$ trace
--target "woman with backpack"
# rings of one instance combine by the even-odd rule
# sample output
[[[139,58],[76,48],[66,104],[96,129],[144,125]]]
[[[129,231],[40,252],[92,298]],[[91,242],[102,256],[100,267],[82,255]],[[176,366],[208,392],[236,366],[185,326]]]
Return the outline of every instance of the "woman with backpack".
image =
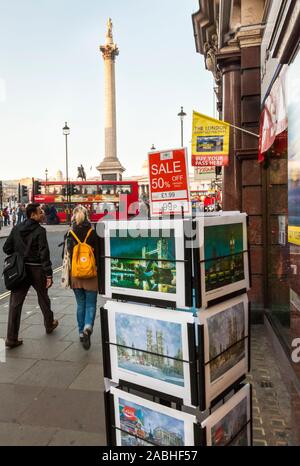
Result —
[[[90,347],[90,337],[92,333],[95,319],[98,289],[97,261],[98,251],[98,237],[94,229],[92,228],[88,218],[88,212],[86,208],[82,206],[78,206],[73,210],[72,223],[72,227],[67,234],[65,238],[67,247],[70,257],[71,270],[70,277],[70,285],[74,292],[77,304],[77,318],[80,340],[87,351]]]

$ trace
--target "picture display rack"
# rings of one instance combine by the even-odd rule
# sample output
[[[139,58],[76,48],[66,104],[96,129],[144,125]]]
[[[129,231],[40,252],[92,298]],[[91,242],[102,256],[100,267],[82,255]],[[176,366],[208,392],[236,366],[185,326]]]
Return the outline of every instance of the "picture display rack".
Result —
[[[250,263],[249,260],[250,253],[248,249],[235,253],[231,255],[226,255],[215,258],[206,259],[200,260],[200,256],[199,251],[194,249],[194,284],[196,291],[195,297],[196,299],[195,304],[197,309],[204,309],[213,306],[217,304],[235,297],[246,293],[250,288],[250,267],[248,267],[249,273],[249,285],[246,287],[242,287],[239,289],[225,294],[216,298],[204,300],[205,305],[203,308],[203,293],[201,292],[202,284],[202,275],[200,270],[201,264],[203,264],[225,258],[238,256],[242,255],[247,257],[248,264]]]
[[[240,213],[235,215],[229,213],[228,215],[210,216],[193,221],[193,231],[196,231],[196,240],[193,249],[193,267],[195,295],[195,306],[199,309],[204,309],[248,291],[250,287],[249,248],[247,238],[247,223],[246,216]],[[207,265],[210,264],[215,265],[215,270],[209,272]],[[243,258],[239,263],[235,258]]]
[[[195,336],[196,329],[192,315],[186,312],[162,311],[156,308],[142,307],[129,303],[125,304],[108,303],[108,309],[102,307],[100,311],[102,332],[102,347],[104,376],[123,387],[129,387],[141,392],[146,392],[168,403],[175,402],[178,410],[182,404],[198,407],[197,357],[196,352]],[[141,319],[154,337],[159,338],[167,345],[172,343],[174,336],[158,337],[161,330],[159,325],[153,328],[153,323],[157,322],[166,326],[165,331],[177,330],[179,341],[177,341],[178,348],[177,355],[170,355],[170,347],[166,346],[167,354],[162,352],[162,348],[158,352],[151,348],[139,347],[138,344],[132,345],[118,343],[121,337],[122,327],[117,331],[117,321],[119,317],[119,323],[124,321],[124,325],[139,325]],[[176,378],[172,377],[172,366],[179,365],[181,375]],[[128,352],[122,367],[118,353],[119,349]],[[129,354],[138,354],[138,360],[142,360],[142,365],[136,364],[134,356],[131,360]],[[146,368],[154,359],[154,374]],[[158,370],[163,366],[167,371],[165,378]],[[130,312],[136,308],[136,313],[131,316]],[[171,328],[168,324],[169,315]],[[142,327],[137,331],[142,332]],[[129,326],[129,334],[131,334]]]
[[[198,381],[200,389],[199,394],[199,407],[202,412],[219,402],[228,393],[243,381],[250,370],[251,362],[250,356],[251,352],[251,342],[250,338],[251,306],[245,295],[241,295],[230,300],[222,302],[219,306],[215,306],[204,311],[199,311],[200,321],[197,326],[198,344],[197,348],[199,365],[199,370]],[[210,356],[209,351],[211,346],[208,321],[232,310],[236,307],[238,315],[243,315],[242,322],[242,336],[234,341],[212,357]],[[213,362],[218,360],[227,354],[233,353],[236,348],[241,357],[217,377],[213,381],[211,366]],[[205,320],[207,327],[207,331],[205,334],[205,325],[200,322],[204,320],[203,316],[208,316]],[[230,323],[234,322],[235,314],[231,319]],[[231,330],[237,332],[237,322],[235,328]],[[224,322],[220,322],[219,325],[224,327]],[[238,306],[242,306],[242,310],[238,308]]]
[[[217,410],[222,408],[221,413],[226,411],[228,405],[232,404],[235,394],[242,390],[246,374],[250,369],[250,302],[247,306],[248,313],[246,334],[220,352],[209,359],[205,347],[204,326],[196,317],[193,323],[187,323],[187,337],[188,354],[184,358],[171,356],[153,350],[149,351],[136,346],[135,350],[141,355],[177,362],[189,366],[189,379],[188,388],[190,402],[186,403],[185,396],[177,396],[167,390],[161,390],[158,386],[152,387],[150,383],[140,383],[138,376],[135,381],[125,376],[117,378],[113,376],[112,366],[113,354],[116,349],[121,349],[130,351],[134,348],[129,345],[111,341],[110,335],[109,312],[105,307],[101,308],[102,347],[103,355],[104,376],[107,380],[107,388],[104,394],[107,438],[108,445],[120,445],[120,438],[124,435],[132,438],[132,442],[136,441],[147,446],[161,446],[165,444],[145,440],[134,433],[124,430],[116,423],[114,397],[113,393],[115,385],[124,395],[133,393],[140,398],[142,404],[150,397],[157,407],[158,411],[170,410],[175,414],[181,412],[185,415],[185,407],[208,415],[203,422],[198,420],[193,425],[194,446],[211,445],[212,429],[208,431],[210,417],[215,417]],[[115,302],[119,302],[121,306],[125,304],[152,308],[153,312],[157,309],[164,309],[171,314],[184,311],[188,314],[193,310],[200,314],[204,311],[212,311],[216,305],[224,305],[244,295],[250,287],[250,257],[248,244],[241,251],[216,257],[201,258],[200,247],[187,248],[184,238],[184,255],[173,259],[154,259],[147,256],[147,262],[173,262],[184,265],[184,284],[185,306],[179,309],[176,300],[157,299],[112,292],[109,298]],[[222,290],[219,297],[211,299],[203,294],[203,264],[214,261],[243,255],[245,286],[231,291]],[[208,396],[207,392],[210,385],[207,378],[207,369],[212,363],[223,355],[238,347],[245,342],[245,363],[244,370],[234,376],[230,382],[224,383],[222,389],[212,396]],[[100,249],[100,262],[103,266],[100,281],[100,293],[104,295],[107,291],[107,262],[119,258],[111,255],[103,236]],[[250,385],[249,392],[250,414],[247,421],[224,446],[236,445],[246,428],[247,434],[247,444],[252,444],[252,389]],[[190,232],[195,231],[196,219],[187,220],[181,219],[190,225]],[[123,260],[139,261],[145,258],[124,256],[119,256]],[[226,219],[226,215],[218,217],[222,226],[220,218]],[[192,239],[192,233],[188,239]],[[243,436],[242,441],[246,441]]]
[[[209,414],[204,421],[201,421],[191,414],[183,413],[192,423],[193,446],[233,446],[240,438],[244,432],[244,436],[241,445],[246,446],[253,446],[253,440],[252,386],[249,384],[235,384],[234,393],[229,400],[224,397],[219,404],[214,410],[210,409]],[[117,435],[122,433],[136,441],[138,445],[155,446],[160,447],[166,445],[163,443],[158,443],[152,440],[145,439],[142,433],[132,429],[124,429],[119,423],[118,427],[116,420],[116,413],[115,398],[113,393],[116,389],[114,387],[111,392],[104,392],[105,413],[107,413],[106,424],[106,432],[108,444],[112,446],[121,446],[118,442]],[[163,413],[162,407],[153,398],[153,402],[140,398],[134,394],[133,399],[138,403],[144,404],[149,407],[149,404],[156,407],[160,407],[158,412]],[[244,412],[235,414],[235,411],[239,406],[241,402],[244,402]],[[126,393],[130,394],[130,389],[127,388],[128,392],[122,391],[117,386],[117,392],[122,393],[122,398],[127,399]],[[167,408],[167,416],[170,412],[176,418],[178,415],[174,409]],[[231,426],[238,425],[237,430],[230,432]],[[237,425],[242,413],[242,421]],[[233,421],[235,415],[237,419],[235,423]],[[182,446],[177,443],[176,446]]]
[[[100,258],[101,276],[100,294],[109,299],[140,303],[173,309],[190,309],[192,305],[192,249],[185,246],[190,239],[191,231],[191,221],[176,219],[170,220],[155,220],[135,220],[119,222],[120,226],[115,222],[103,222],[101,229],[101,248],[102,253]],[[151,267],[151,263],[171,263],[175,265],[175,269],[171,287],[169,281],[154,282],[162,277],[166,278],[167,267]],[[112,263],[117,260],[124,266],[132,266],[126,271],[118,270]],[[141,255],[131,254],[136,248],[139,242],[141,246]],[[122,274],[126,278],[126,274],[131,279],[125,279],[121,285],[116,282]],[[131,238],[129,231],[142,233]],[[147,246],[153,246],[154,251],[146,253]],[[167,257],[169,248],[175,257]],[[133,272],[132,263],[136,262]],[[148,231],[147,241],[144,235]],[[170,236],[164,236],[169,230]],[[153,252],[157,257],[150,257]],[[135,282],[140,280],[140,286]],[[155,285],[154,290],[150,285]],[[156,236],[152,232],[157,232]]]
[[[203,324],[187,324],[189,359],[181,359],[164,355],[164,354],[146,350],[135,346],[134,350],[144,355],[148,354],[160,358],[178,361],[189,365],[189,379],[188,388],[190,395],[190,401],[189,405],[204,411],[217,403],[245,379],[247,371],[249,372],[250,368],[250,320],[249,315],[250,303],[247,302],[245,325],[245,335],[211,358],[206,355],[205,347],[210,344],[205,340]],[[108,316],[109,312],[106,308],[101,308],[102,343],[103,355],[104,377],[111,379],[123,387],[127,387],[142,393],[144,392],[153,396],[167,403],[176,403],[176,409],[181,409],[181,406],[185,404],[184,397],[180,397],[172,394],[172,387],[163,391],[152,387],[153,383],[150,379],[142,384],[130,377],[126,381],[126,371],[123,371],[122,375],[117,378],[112,376],[112,368],[111,347],[120,347],[132,351],[133,347],[112,342],[109,333]],[[237,347],[245,341],[244,354],[241,363],[239,361],[222,374],[228,382],[224,384],[221,379],[221,388],[213,391],[213,384],[209,380],[209,375],[206,374],[206,369],[211,363]],[[229,310],[232,303],[245,304],[242,296],[241,299],[232,300],[228,302]],[[195,332],[197,331],[198,335],[198,345],[196,346]],[[225,302],[220,308],[226,311]],[[238,364],[244,363],[238,369]]]
[[[195,415],[179,411],[169,407],[139,396],[132,394],[130,390],[126,391],[121,390],[120,387],[114,387],[103,395],[106,406],[106,410],[109,414],[109,422],[106,423],[107,431],[107,438],[111,443],[109,444],[119,446],[122,434],[123,434],[131,440],[121,444],[127,446],[131,445],[166,446],[187,446],[202,445],[202,428]],[[149,427],[153,434],[150,438],[145,435]],[[155,434],[158,430],[159,441],[155,438]],[[167,441],[164,441],[164,435],[167,435]],[[122,415],[124,419],[122,423]]]
[[[145,443],[145,446],[150,445],[148,446],[157,447],[161,447],[164,445],[148,441],[144,441],[142,438],[127,431],[119,428],[112,424],[112,431],[110,434],[112,441],[114,442],[113,445],[117,445],[116,432],[117,431],[119,431],[125,433],[125,434],[130,436]],[[205,441],[205,429],[202,429],[201,425],[195,422],[194,427],[194,438],[195,446],[206,446]]]
[[[210,414],[201,424],[203,438],[206,446],[253,446],[253,416],[252,393],[252,388],[251,384],[240,383],[233,388],[234,394],[228,399],[223,398],[221,404],[214,410],[210,408]],[[238,424],[237,430],[230,435],[230,426]],[[243,431],[246,436],[241,438]],[[238,426],[239,421],[241,425]]]

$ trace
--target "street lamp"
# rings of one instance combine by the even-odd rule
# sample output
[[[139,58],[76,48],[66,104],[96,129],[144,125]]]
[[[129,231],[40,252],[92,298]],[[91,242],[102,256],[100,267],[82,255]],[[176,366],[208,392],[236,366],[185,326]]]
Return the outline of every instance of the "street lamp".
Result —
[[[45,174],[45,182],[46,180],[45,192],[48,193],[48,188],[47,184],[48,178],[48,170],[46,167]]]
[[[153,143],[152,146],[150,149],[152,151],[156,150],[155,146],[154,145]]]
[[[70,196],[70,188],[69,184],[68,167],[68,145],[67,138],[70,133],[70,129],[67,125],[67,122],[65,122],[65,126],[63,128],[63,134],[65,137],[66,158],[66,177],[67,197],[67,219],[66,217],[67,222],[70,222]]]
[[[183,107],[181,105],[181,109],[180,113],[178,113],[179,118],[180,116],[181,124],[181,147],[183,147],[183,122],[184,118],[186,115],[187,114],[183,111]]]

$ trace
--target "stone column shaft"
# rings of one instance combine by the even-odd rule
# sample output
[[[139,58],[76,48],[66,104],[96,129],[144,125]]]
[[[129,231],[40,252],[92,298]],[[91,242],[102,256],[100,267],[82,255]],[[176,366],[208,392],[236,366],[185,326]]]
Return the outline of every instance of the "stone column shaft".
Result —
[[[113,59],[106,58],[104,61],[105,89],[105,158],[117,158],[117,147],[116,124],[116,105],[115,82],[115,64]]]
[[[229,164],[224,170],[223,185],[223,210],[241,210],[242,204],[241,175],[241,164],[236,155],[236,150],[240,148],[241,140],[241,136],[240,131],[230,128],[230,141]],[[227,122],[239,127],[241,126],[241,113],[240,109],[241,105],[241,88],[240,67],[240,63],[230,63],[225,65],[222,70],[223,76],[223,119]]]

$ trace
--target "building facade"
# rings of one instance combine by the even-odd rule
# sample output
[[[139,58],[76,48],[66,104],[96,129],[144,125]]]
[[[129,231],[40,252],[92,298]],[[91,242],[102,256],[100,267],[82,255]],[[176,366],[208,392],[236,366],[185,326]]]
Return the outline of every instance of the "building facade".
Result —
[[[244,0],[240,1],[226,0],[199,0],[199,11],[192,16],[194,30],[196,51],[204,56],[205,64],[208,71],[212,72],[215,80],[215,91],[217,98],[217,108],[220,118],[249,132],[242,132],[236,129],[231,130],[230,143],[229,165],[224,169],[223,180],[223,210],[238,210],[247,212],[249,216],[249,228],[250,252],[252,268],[251,273],[252,285],[250,296],[257,318],[262,319],[264,306],[263,231],[263,169],[257,162],[260,109],[260,46],[262,38],[263,28],[262,22],[265,4],[265,0]]]

